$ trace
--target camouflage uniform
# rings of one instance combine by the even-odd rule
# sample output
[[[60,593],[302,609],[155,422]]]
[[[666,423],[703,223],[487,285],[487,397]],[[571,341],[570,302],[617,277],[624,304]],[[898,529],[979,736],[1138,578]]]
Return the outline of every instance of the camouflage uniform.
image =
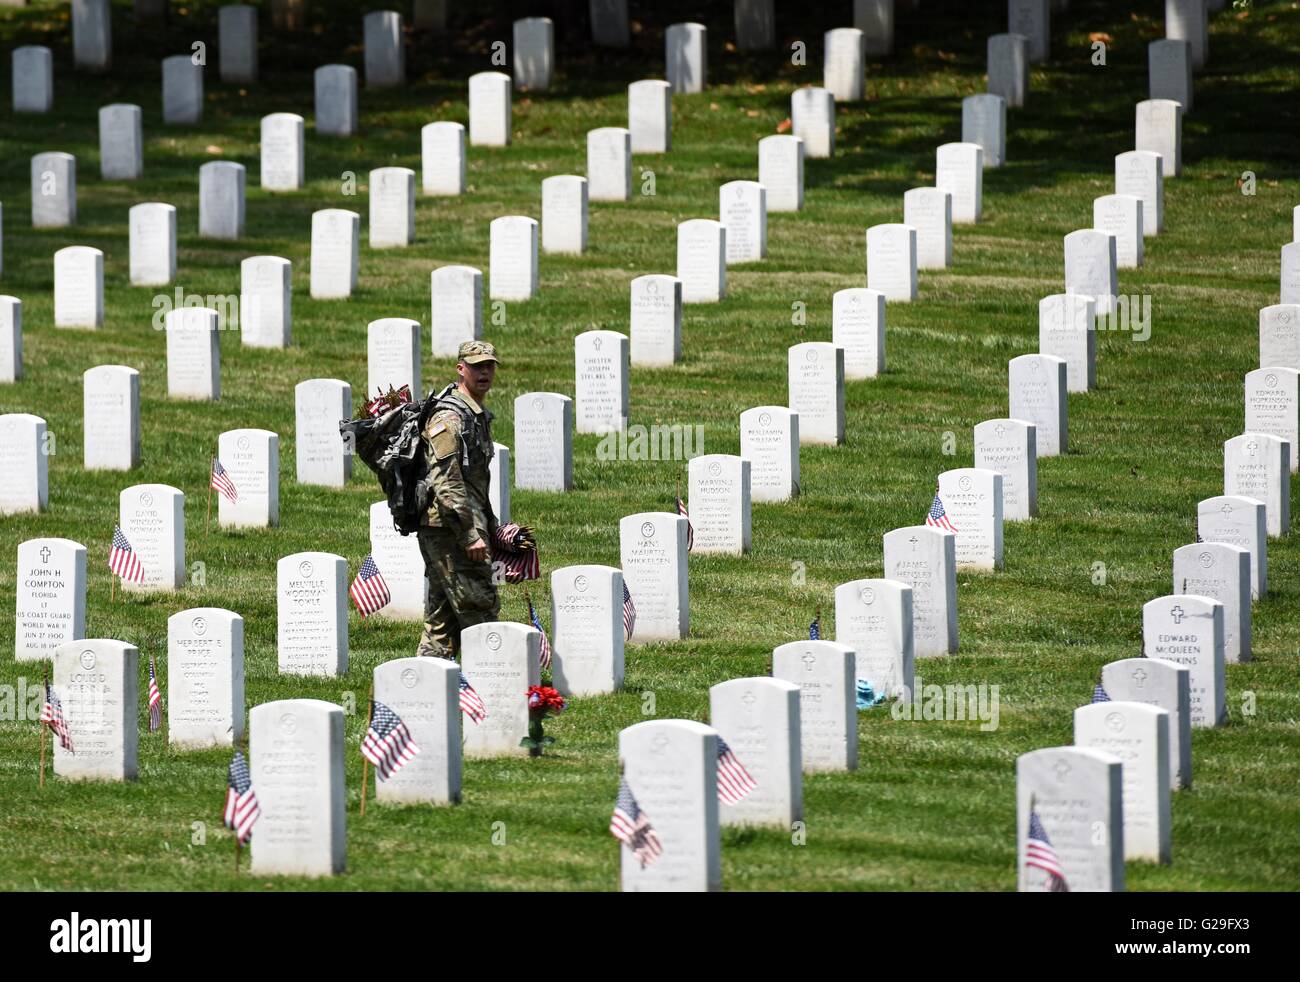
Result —
[[[424,630],[416,655],[453,658],[459,653],[461,629],[499,618],[499,601],[490,558],[478,561],[469,559],[464,548],[478,538],[490,547],[498,524],[489,500],[490,462],[494,452],[490,427],[493,416],[456,388],[442,398],[465,407],[473,423],[468,432],[460,411],[446,407],[433,412],[423,432],[433,496],[418,535],[428,583]]]

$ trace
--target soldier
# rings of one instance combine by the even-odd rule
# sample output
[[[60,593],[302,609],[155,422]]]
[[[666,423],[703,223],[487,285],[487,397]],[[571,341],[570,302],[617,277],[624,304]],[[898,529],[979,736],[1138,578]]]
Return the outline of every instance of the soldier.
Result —
[[[493,576],[490,547],[498,523],[489,501],[490,463],[495,451],[490,426],[493,416],[481,405],[493,383],[498,361],[494,346],[481,340],[461,343],[456,368],[459,381],[449,385],[435,397],[435,405],[422,433],[432,495],[418,538],[425,565],[428,588],[424,630],[416,655],[453,658],[459,653],[461,629],[498,618],[499,600]]]

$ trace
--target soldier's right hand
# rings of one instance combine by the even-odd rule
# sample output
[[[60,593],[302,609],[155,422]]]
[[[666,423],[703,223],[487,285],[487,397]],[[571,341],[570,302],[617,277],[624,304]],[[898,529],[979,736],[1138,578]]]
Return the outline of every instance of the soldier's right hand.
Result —
[[[476,537],[475,540],[465,547],[466,553],[469,559],[478,562],[489,560],[489,551],[487,546],[481,537]]]

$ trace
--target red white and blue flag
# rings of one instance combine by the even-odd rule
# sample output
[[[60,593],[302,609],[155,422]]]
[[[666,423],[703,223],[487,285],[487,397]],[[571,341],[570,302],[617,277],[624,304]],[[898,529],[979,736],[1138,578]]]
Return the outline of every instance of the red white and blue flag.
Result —
[[[364,618],[386,606],[391,601],[391,595],[385,581],[372,556],[368,555],[362,564],[357,576],[349,589],[349,593],[362,617]]]
[[[218,459],[214,457],[212,461],[210,480],[210,488],[217,491],[219,495],[234,503],[238,501],[238,492],[229,474]]]
[[[57,696],[53,691],[48,681],[45,682],[45,699],[39,718],[39,722],[48,726],[59,740],[64,749],[75,753],[73,743],[63,713],[61,703]]]
[[[162,719],[162,697],[157,683],[155,659],[151,657],[149,668],[148,703],[149,715],[149,732],[155,732],[161,727]]]
[[[630,639],[634,631],[636,619],[636,609],[625,580],[623,586],[623,594],[622,615],[625,632],[625,640]]]
[[[728,805],[735,805],[757,786],[754,780],[723,738],[719,734],[718,740],[717,775],[717,789],[719,800]]]
[[[1069,888],[1057,854],[1051,843],[1038,815],[1031,801],[1029,828],[1026,849],[1026,865],[1046,871],[1049,875],[1048,892],[1069,892]]]
[[[261,815],[260,806],[251,785],[251,778],[246,758],[242,752],[236,751],[228,768],[228,787],[223,820],[226,827],[235,830],[239,844],[246,843],[251,836],[253,826]]]
[[[461,711],[477,724],[486,719],[487,715],[486,705],[463,673],[459,673],[459,704]]]
[[[121,530],[119,526],[115,526],[108,560],[108,565],[111,571],[125,581],[130,581],[138,583],[143,582],[144,576],[143,568],[138,557],[134,552],[131,545]]]
[[[680,496],[676,496],[676,512],[687,519],[687,548],[689,552],[693,549],[694,539],[694,532],[693,528],[686,505]]]
[[[414,742],[406,725],[389,706],[373,699],[370,724],[361,744],[361,754],[376,767],[377,779],[386,781],[419,753],[420,749]]]
[[[526,599],[530,623],[541,633],[540,654],[539,662],[542,669],[549,669],[552,661],[552,650],[545,630],[540,621],[530,597],[526,595]]]
[[[631,849],[643,868],[656,860],[663,853],[662,845],[648,819],[641,810],[625,778],[622,777],[610,826],[611,834]]]
[[[956,534],[958,531],[947,516],[943,503],[937,489],[926,518],[925,525],[937,527]]]

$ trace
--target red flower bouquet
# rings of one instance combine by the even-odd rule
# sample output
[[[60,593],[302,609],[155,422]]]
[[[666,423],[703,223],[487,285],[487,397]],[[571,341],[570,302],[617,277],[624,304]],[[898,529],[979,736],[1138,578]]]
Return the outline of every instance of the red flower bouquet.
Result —
[[[527,692],[527,698],[530,718],[529,725],[529,735],[521,740],[520,745],[528,748],[531,756],[540,756],[544,746],[555,742],[555,738],[544,734],[543,721],[562,712],[566,706],[565,698],[555,689],[549,686],[530,686]]]

